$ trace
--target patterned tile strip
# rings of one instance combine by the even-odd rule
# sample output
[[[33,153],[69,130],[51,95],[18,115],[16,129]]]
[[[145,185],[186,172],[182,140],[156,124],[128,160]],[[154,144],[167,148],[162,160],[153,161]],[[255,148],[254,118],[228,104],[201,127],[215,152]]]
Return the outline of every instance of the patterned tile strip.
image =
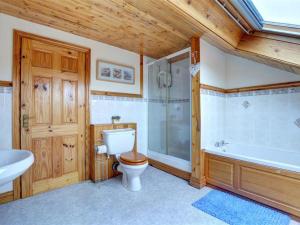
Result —
[[[0,87],[0,93],[12,93],[12,87]]]
[[[91,100],[92,98],[92,101],[106,100],[119,101],[139,102],[144,102],[161,103],[183,103],[190,102],[190,99],[171,99],[167,100],[161,99],[152,98],[148,99],[144,98],[136,98],[124,97],[112,96],[96,95],[92,95]]]
[[[226,94],[219,92],[205,89],[201,89],[200,92],[201,94],[206,95],[224,97],[228,98],[237,97],[255,96],[268,95],[277,95],[295,93],[300,93],[300,87],[291,87],[293,88],[288,88],[274,89],[266,90],[250,91],[246,92],[230,93]]]

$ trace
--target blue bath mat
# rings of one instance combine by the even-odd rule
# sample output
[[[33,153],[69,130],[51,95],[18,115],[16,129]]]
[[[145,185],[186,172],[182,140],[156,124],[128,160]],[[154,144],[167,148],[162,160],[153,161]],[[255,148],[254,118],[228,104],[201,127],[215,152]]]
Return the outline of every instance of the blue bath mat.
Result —
[[[247,199],[228,193],[217,190],[212,190],[205,196],[192,204],[194,207],[231,225],[288,225],[290,222],[290,217],[282,212]]]

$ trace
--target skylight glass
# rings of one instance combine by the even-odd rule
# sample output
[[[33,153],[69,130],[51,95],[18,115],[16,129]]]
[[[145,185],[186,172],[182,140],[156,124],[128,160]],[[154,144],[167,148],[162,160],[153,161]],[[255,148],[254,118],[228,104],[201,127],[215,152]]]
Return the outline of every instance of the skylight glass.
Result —
[[[261,17],[262,17],[263,21],[261,21],[263,24],[268,22],[290,26],[300,26],[300,0],[252,0],[253,5],[254,5]]]

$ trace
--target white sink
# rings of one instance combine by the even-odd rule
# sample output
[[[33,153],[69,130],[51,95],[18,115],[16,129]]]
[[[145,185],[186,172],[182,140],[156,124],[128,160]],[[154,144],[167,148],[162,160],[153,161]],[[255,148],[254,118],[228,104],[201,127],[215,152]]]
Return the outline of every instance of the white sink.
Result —
[[[12,181],[16,178],[21,175],[32,165],[34,161],[34,157],[32,153],[32,152],[25,150],[0,150],[0,186],[1,186]]]

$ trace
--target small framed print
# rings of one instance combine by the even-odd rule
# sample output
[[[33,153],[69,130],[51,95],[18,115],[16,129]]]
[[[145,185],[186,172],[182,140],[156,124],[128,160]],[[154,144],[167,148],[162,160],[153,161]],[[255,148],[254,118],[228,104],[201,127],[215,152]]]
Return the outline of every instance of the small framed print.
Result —
[[[98,60],[97,63],[97,68],[96,79],[98,80],[105,81],[122,83],[127,84],[135,84],[135,68],[131,66],[114,63],[106,61]]]

